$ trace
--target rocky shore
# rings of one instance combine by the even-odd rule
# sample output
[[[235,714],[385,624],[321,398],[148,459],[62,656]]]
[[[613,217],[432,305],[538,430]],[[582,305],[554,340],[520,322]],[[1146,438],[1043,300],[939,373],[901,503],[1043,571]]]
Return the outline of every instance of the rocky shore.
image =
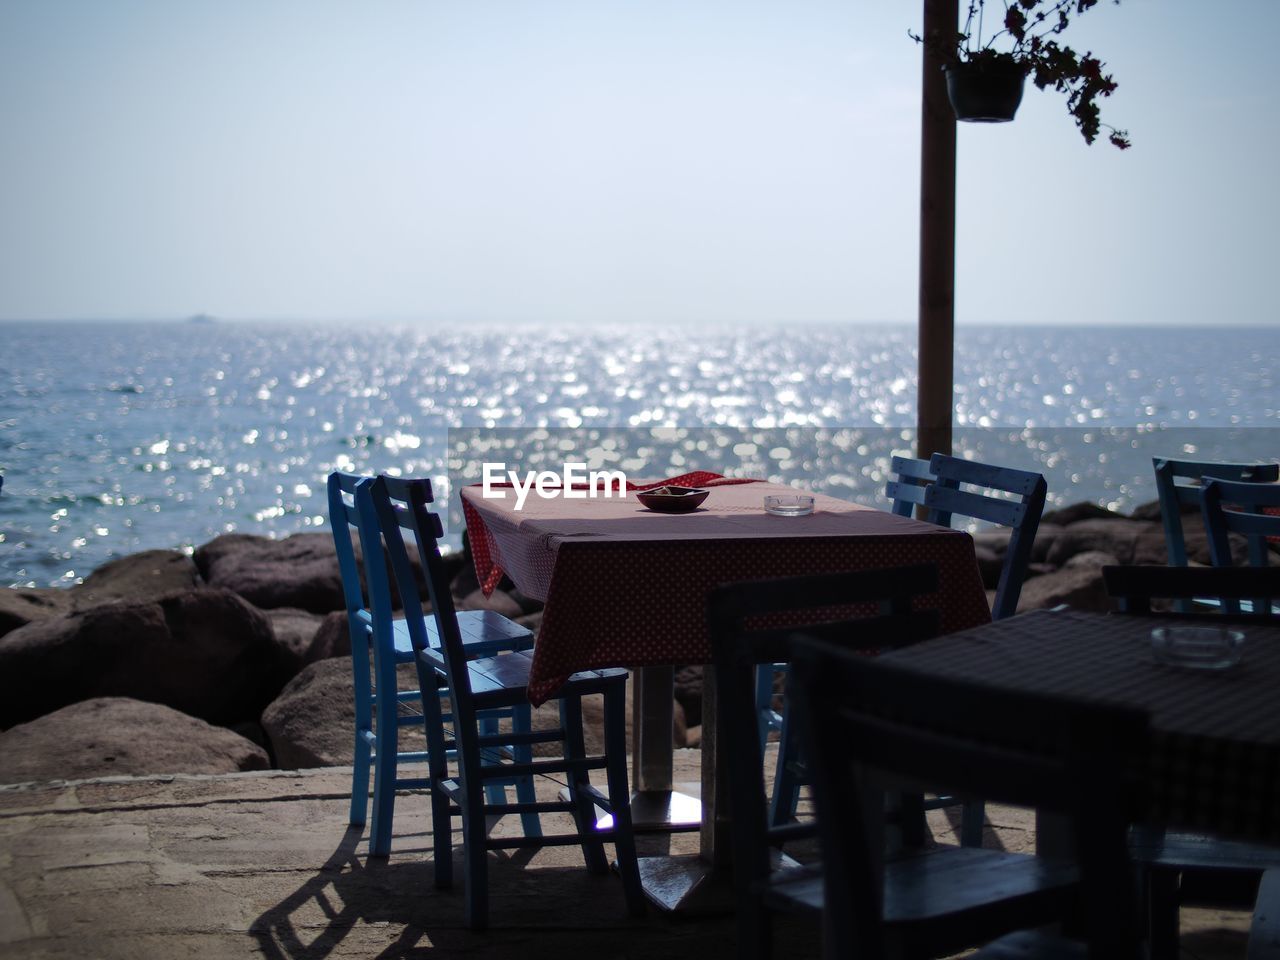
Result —
[[[74,588],[0,590],[0,782],[86,778],[118,774],[219,773],[272,768],[295,769],[348,764],[352,761],[353,704],[349,638],[332,538],[326,533],[300,533],[279,541],[243,533],[220,536],[187,555],[176,551],[148,551],[107,563]],[[1034,545],[1030,575],[1022,591],[1020,610],[1065,604],[1082,609],[1108,610],[1100,569],[1107,564],[1165,563],[1165,544],[1156,503],[1123,515],[1087,503],[1045,514]],[[454,598],[461,609],[493,609],[537,630],[541,607],[506,583],[488,599],[479,591],[468,556],[449,557]],[[689,666],[677,671],[675,745],[697,746],[701,720],[701,666]],[[995,588],[1008,534],[996,531],[975,536],[978,561],[989,590]],[[1186,524],[1191,562],[1209,563],[1207,543],[1198,522]]]

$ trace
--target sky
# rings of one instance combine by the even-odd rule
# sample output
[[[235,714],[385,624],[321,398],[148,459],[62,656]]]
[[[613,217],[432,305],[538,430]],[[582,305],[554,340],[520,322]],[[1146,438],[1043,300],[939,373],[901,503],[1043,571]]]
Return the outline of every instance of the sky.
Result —
[[[222,318],[614,323],[913,322],[916,316],[920,51],[906,34],[921,27],[916,0],[0,0],[0,319],[163,318],[206,312]],[[1275,323],[1280,119],[1273,46],[1280,22],[1276,0],[1127,0],[1097,5],[1063,39],[1104,59],[1121,86],[1103,106],[1103,120],[1130,131],[1132,150],[1083,143],[1059,95],[1029,87],[1015,123],[959,126],[956,322],[960,323]]]

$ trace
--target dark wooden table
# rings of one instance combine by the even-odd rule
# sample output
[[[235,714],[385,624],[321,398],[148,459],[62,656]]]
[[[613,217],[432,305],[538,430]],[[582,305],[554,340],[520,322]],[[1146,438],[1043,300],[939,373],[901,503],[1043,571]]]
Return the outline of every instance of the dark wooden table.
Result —
[[[1151,654],[1151,628],[1167,623],[1166,618],[1060,611],[1038,611],[967,630],[884,655],[890,660],[932,672],[1027,691],[1060,694],[1139,707],[1149,712],[1152,726],[1150,768],[1152,818],[1168,826],[1261,842],[1280,843],[1280,625],[1233,624],[1247,635],[1241,663],[1220,671],[1160,665]]]

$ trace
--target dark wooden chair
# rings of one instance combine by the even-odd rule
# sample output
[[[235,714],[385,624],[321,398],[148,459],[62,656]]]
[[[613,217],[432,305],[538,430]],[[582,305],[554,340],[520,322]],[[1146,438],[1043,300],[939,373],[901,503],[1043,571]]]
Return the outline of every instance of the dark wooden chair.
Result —
[[[770,822],[777,825],[795,817],[801,784],[790,756],[793,751],[788,742],[784,704],[781,710],[775,706],[775,679],[787,675],[786,663],[760,664],[756,676],[756,702],[758,730],[762,748],[771,732],[778,732],[781,745],[777,755],[773,793],[770,805]],[[923,508],[926,487],[937,480],[927,460],[895,456],[891,459],[891,471],[894,478],[886,484],[885,495],[891,502],[891,510],[895,515],[911,517],[916,507]]]
[[[1168,556],[1169,566],[1186,567],[1188,562],[1183,516],[1187,512],[1201,513],[1200,500],[1202,484],[1205,479],[1218,479],[1244,483],[1271,484],[1280,479],[1280,463],[1241,463],[1185,460],[1157,457],[1152,460]],[[1183,612],[1190,612],[1193,604],[1192,597],[1179,601],[1177,608]]]
[[[479,726],[482,711],[527,705],[531,653],[520,651],[470,659],[438,549],[442,528],[438,515],[429,509],[434,499],[429,481],[381,477],[368,487],[388,549],[394,579],[402,594],[427,717],[428,761],[431,784],[435,883],[443,888],[452,885],[452,816],[462,820],[465,920],[473,931],[488,925],[488,853],[495,850],[556,845],[580,845],[589,871],[609,874],[603,843],[614,843],[626,901],[632,915],[643,914],[645,901],[640,882],[627,783],[625,717],[626,669],[587,670],[573,675],[557,693],[561,723],[554,729],[519,732],[485,733]],[[515,837],[489,837],[488,819],[507,814],[569,813],[575,826],[574,833]],[[564,777],[568,800],[495,802],[486,796],[485,785],[531,776]],[[583,696],[603,695],[605,755],[586,755],[582,715]],[[431,612],[441,643],[432,645],[403,534],[409,530],[425,569]],[[503,747],[532,746],[537,743],[560,743],[563,757],[510,763],[499,751]],[[452,736],[445,730],[435,690],[442,679],[453,710]],[[606,771],[607,795],[589,783],[592,770]],[[613,815],[608,827],[597,826],[595,805]],[[450,752],[456,750],[456,762],[451,769]]]
[[[849,643],[865,653],[898,646],[937,635],[937,613],[912,609],[913,597],[936,590],[937,568],[927,565],[902,569],[827,574],[723,585],[712,592],[708,612],[716,678],[718,730],[722,732],[722,749],[727,748],[731,811],[731,843],[741,956],[769,957],[771,946],[771,910],[812,911],[812,904],[773,892],[787,889],[795,876],[810,877],[813,868],[802,867],[780,853],[783,844],[816,835],[815,822],[775,818],[777,789],[772,808],[765,798],[761,739],[734,734],[750,728],[754,707],[751,680],[760,666],[789,661],[791,636],[798,627]],[[790,718],[784,725],[784,743],[791,742],[793,758],[801,755]],[[850,609],[856,604],[871,612],[861,614]],[[793,783],[804,775],[790,772]]]
[[[818,638],[795,640],[793,660],[795,714],[809,745],[823,862],[822,881],[794,894],[823,904],[824,956],[836,958],[926,957],[985,943],[972,957],[982,960],[1059,957],[1137,960],[1143,951],[1125,836],[1130,822],[1142,813],[1147,721],[1143,712],[994,688],[904,668],[884,658],[867,658]],[[884,792],[906,785],[945,785],[959,794],[979,793],[992,799],[1050,811],[1067,818],[1073,828],[1076,856],[1072,862],[962,847],[938,847],[904,859],[884,858],[880,823]],[[1068,921],[1076,940],[1031,929],[1057,920]]]
[[[356,718],[350,818],[351,826],[364,826],[369,812],[369,774],[372,766],[374,781],[369,846],[371,856],[387,857],[391,844],[396,793],[429,788],[429,778],[399,775],[401,765],[426,763],[426,752],[399,750],[400,730],[413,725],[425,730],[419,688],[398,690],[396,666],[413,662],[413,649],[405,616],[394,616],[394,604],[377,517],[369,498],[355,496],[359,484],[372,485],[373,478],[335,472],[328,478],[329,515],[343,588],[351,647]],[[467,611],[459,614],[467,649],[473,657],[533,647],[532,631],[490,611]],[[488,731],[496,734],[501,720],[511,718],[516,731],[532,728],[528,703],[486,715],[482,721]],[[440,641],[433,621],[426,622],[427,643],[437,647]],[[532,781],[525,777],[516,788],[532,799]],[[528,817],[525,829],[538,831],[537,817]],[[492,790],[499,796],[504,787],[495,784]],[[362,563],[354,547],[358,540]]]
[[[1268,594],[1280,596],[1280,567],[1176,567],[1152,565],[1104,566],[1103,575],[1105,588],[1121,613],[1138,614],[1163,613],[1152,606],[1158,601],[1174,601],[1196,597],[1208,598],[1214,602],[1182,616],[1190,620],[1226,614],[1221,602]],[[1260,610],[1234,615],[1246,621],[1252,619],[1266,621],[1280,615],[1264,606]]]
[[[1132,856],[1144,867],[1147,890],[1149,934],[1153,959],[1178,957],[1179,915],[1181,903],[1204,897],[1196,889],[1216,888],[1212,899],[1216,900],[1224,893],[1244,896],[1266,869],[1280,867],[1280,849],[1181,831],[1169,831],[1159,824],[1142,824],[1133,829],[1130,840]],[[1102,568],[1107,593],[1116,601],[1121,613],[1152,617],[1153,624],[1165,622],[1275,622],[1265,603],[1248,614],[1231,615],[1228,611],[1246,597],[1280,597],[1280,567],[1237,568],[1150,566],[1115,566]],[[1159,601],[1187,601],[1190,613],[1153,614],[1153,604]],[[1189,606],[1191,598],[1201,602]]]
[[[1262,876],[1255,901],[1248,943],[1247,960],[1280,960],[1280,868],[1267,870]]]

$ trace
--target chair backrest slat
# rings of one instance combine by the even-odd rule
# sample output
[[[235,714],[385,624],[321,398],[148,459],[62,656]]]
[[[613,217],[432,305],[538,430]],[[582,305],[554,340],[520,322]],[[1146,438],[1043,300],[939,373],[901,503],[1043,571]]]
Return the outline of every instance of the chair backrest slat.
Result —
[[[1210,534],[1211,555],[1215,566],[1225,566],[1231,563],[1229,551],[1223,550],[1226,538],[1215,535],[1222,529],[1239,533],[1250,538],[1251,543],[1260,543],[1267,537],[1280,537],[1280,483],[1235,482],[1208,478],[1199,491],[1203,517]],[[1262,562],[1255,565],[1266,565],[1264,553]],[[1278,513],[1266,513],[1269,509]]]
[[[1280,538],[1280,484],[1207,479],[1201,490],[1202,515],[1208,536],[1211,558],[1215,567],[1230,567],[1234,564],[1231,552],[1230,534],[1234,533],[1246,537],[1249,563],[1254,569],[1269,567],[1270,538]],[[1255,613],[1270,613],[1277,591],[1269,591],[1250,595]],[[1229,612],[1235,612],[1240,606],[1233,601],[1225,607]],[[1277,513],[1264,513],[1269,509]]]
[[[439,548],[442,526],[439,516],[428,508],[434,501],[430,480],[378,476],[369,488],[369,496],[380,522],[396,582],[401,591],[405,615],[414,649],[447,677],[453,696],[455,713],[464,729],[469,731],[474,729],[474,710],[471,700],[470,674],[447,575]],[[427,613],[418,589],[404,536],[406,529],[412,535],[425,575],[431,611]],[[439,647],[434,647],[425,631],[425,619],[433,616],[440,639]]]
[[[1182,518],[1183,507],[1199,506],[1203,479],[1217,479],[1245,483],[1270,484],[1280,479],[1280,463],[1241,463],[1185,460],[1157,457],[1152,460],[1170,566],[1186,566],[1188,562]]]
[[[897,478],[886,483],[886,496],[892,503],[892,512],[898,516],[911,517],[915,506],[923,505],[924,490],[936,480],[927,460],[896,456],[891,459],[891,472]]]
[[[338,472],[329,475],[327,486],[330,520],[342,583],[355,671],[360,677],[367,669],[367,652],[361,638],[372,647],[374,658],[374,681],[378,689],[395,689],[395,668],[393,626],[393,600],[377,518],[366,495],[373,478]],[[351,532],[355,528],[361,555],[357,558]]]
[[[946,488],[935,485],[927,489],[925,501],[930,510],[960,515],[1008,527],[1017,527],[1021,525],[1027,511],[1027,505],[1020,501],[1003,500],[964,490]]]
[[[929,519],[933,522],[950,526],[953,514],[960,514],[1010,527],[1012,531],[998,582],[992,610],[993,619],[1002,619],[1015,614],[1036,534],[1047,497],[1047,483],[1040,473],[990,465],[935,453],[930,462],[930,469],[939,478],[926,497],[930,507]],[[1006,501],[962,489],[963,484],[1013,494],[1019,499]]]
[[[896,788],[904,781],[1060,812],[1072,820],[1085,900],[1084,923],[1093,957],[1138,957],[1136,906],[1126,854],[1127,825],[1143,811],[1148,722],[1141,711],[968,683],[853,654],[822,641],[798,637],[793,662],[795,716],[811,749],[816,809],[824,854],[827,948],[831,956],[884,957],[881,862],[869,797],[888,785]]]

